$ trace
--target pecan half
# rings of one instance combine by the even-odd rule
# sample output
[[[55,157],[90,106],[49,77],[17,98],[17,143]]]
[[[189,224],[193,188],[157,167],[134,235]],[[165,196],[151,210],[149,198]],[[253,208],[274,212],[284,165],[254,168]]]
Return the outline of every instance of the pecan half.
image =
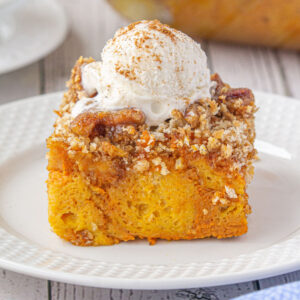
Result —
[[[251,90],[247,88],[231,88],[233,89],[229,89],[224,95],[226,96],[226,100],[229,100],[242,99],[243,103],[244,106],[251,104],[254,100],[254,96]]]
[[[78,135],[85,136],[98,135],[105,132],[103,128],[107,126],[110,127],[120,125],[131,125],[129,124],[141,125],[145,123],[145,116],[143,112],[139,110],[135,109],[123,109],[123,110],[103,112],[84,112],[77,116],[71,123],[70,128],[72,132]]]

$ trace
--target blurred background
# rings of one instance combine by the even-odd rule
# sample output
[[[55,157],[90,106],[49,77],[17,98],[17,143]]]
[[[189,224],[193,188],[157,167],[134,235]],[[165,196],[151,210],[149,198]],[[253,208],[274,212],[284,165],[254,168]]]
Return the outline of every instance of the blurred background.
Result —
[[[106,41],[113,36],[116,29],[140,18],[159,18],[162,22],[167,22],[191,35],[199,41],[206,52],[212,71],[220,73],[225,80],[235,86],[247,86],[254,89],[283,94],[300,98],[298,83],[300,79],[300,0],[185,0],[71,0],[0,0],[0,33],[4,23],[17,23],[8,35],[13,35],[7,40],[0,40],[0,74],[2,65],[6,62],[6,69],[16,63],[17,59],[22,60],[26,56],[36,54],[30,60],[26,59],[29,66],[23,67],[22,63],[15,67],[17,71],[2,72],[0,76],[0,99],[2,103],[11,100],[64,89],[71,67],[80,55],[93,57],[99,59],[101,51]],[[64,17],[58,7],[54,8],[51,16],[46,13],[54,3],[64,10]],[[11,89],[12,82],[17,83],[18,88]],[[34,28],[34,35],[30,31],[30,26]],[[68,23],[68,32],[65,27],[64,22]],[[42,26],[41,22],[49,22]],[[10,15],[16,15],[14,20]],[[35,45],[36,40],[41,41]],[[26,29],[29,33],[25,34]]]
[[[109,2],[126,17],[132,20],[147,19],[151,19],[156,18],[177,28],[195,37],[246,44],[269,46],[286,48],[299,50],[300,46],[300,2],[297,0],[284,1],[280,0],[188,0],[184,1],[178,0],[110,0]]]

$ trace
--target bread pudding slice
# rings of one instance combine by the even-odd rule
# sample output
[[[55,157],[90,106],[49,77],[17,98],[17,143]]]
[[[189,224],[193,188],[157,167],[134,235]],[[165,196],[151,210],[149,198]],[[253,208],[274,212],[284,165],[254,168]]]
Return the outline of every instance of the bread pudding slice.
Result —
[[[55,233],[62,238],[76,245],[85,246],[111,245],[124,241],[139,239],[147,239],[153,245],[157,239],[174,240],[184,239],[189,240],[209,237],[224,238],[239,236],[247,232],[247,215],[251,212],[246,188],[253,175],[253,162],[257,153],[253,146],[255,137],[254,116],[256,109],[252,92],[248,89],[235,89],[223,83],[217,74],[210,76],[214,86],[211,98],[200,99],[188,105],[184,112],[173,108],[170,118],[156,126],[146,124],[144,112],[135,108],[128,108],[110,111],[101,111],[87,110],[73,118],[71,112],[74,105],[87,94],[82,85],[82,66],[92,63],[93,59],[79,58],[74,68],[59,110],[54,132],[47,140],[49,177],[47,182],[49,202],[49,221]]]

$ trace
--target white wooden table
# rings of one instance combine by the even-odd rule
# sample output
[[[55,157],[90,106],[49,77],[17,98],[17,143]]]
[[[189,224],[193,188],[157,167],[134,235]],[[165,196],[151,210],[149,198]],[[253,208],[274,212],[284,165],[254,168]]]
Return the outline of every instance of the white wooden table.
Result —
[[[70,24],[70,31],[68,37],[61,47],[44,59],[20,70],[0,76],[0,104],[21,98],[62,90],[65,86],[65,82],[76,59],[81,55],[99,58],[101,50],[107,39],[111,37],[116,29],[128,23],[116,13],[102,0],[59,0],[64,5]],[[227,299],[256,290],[283,283],[300,280],[300,271],[272,278],[250,282],[205,289],[175,290],[167,291],[143,291],[103,289],[78,286],[33,278],[0,269],[0,299],[10,300],[47,299],[59,300],[68,299],[114,299],[119,300],[124,299]],[[240,87],[244,86],[249,88],[291,96],[300,99],[300,53],[241,46],[233,46],[203,41],[202,46],[207,53],[211,69],[221,74],[223,79],[232,85]]]

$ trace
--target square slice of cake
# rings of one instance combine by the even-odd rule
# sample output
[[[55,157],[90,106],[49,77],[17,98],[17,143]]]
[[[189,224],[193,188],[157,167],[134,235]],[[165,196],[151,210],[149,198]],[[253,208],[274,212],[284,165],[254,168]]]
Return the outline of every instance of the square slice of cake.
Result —
[[[62,238],[76,245],[85,246],[109,245],[136,239],[147,239],[152,245],[158,239],[174,240],[185,239],[189,240],[210,237],[223,238],[239,236],[247,232],[247,215],[251,212],[246,188],[253,175],[253,162],[257,153],[253,146],[255,137],[254,116],[256,109],[252,92],[244,88],[235,89],[224,83],[217,74],[210,76],[205,55],[198,44],[186,35],[156,21],[140,21],[118,30],[113,38],[107,42],[100,61],[80,57],[73,69],[66,93],[58,110],[53,134],[47,139],[48,153],[48,172],[49,221],[55,233]]]

